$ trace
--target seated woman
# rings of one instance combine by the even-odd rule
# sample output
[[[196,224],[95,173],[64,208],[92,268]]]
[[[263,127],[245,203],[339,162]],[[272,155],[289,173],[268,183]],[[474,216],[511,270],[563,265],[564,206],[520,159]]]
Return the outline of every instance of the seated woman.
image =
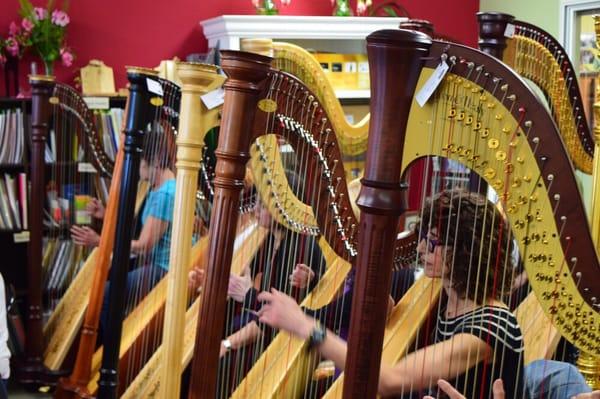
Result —
[[[175,193],[175,176],[174,172],[175,150],[173,135],[157,129],[153,129],[146,133],[144,140],[144,149],[140,166],[140,179],[150,182],[150,190],[147,195],[141,216],[141,230],[138,238],[131,241],[131,254],[139,257],[136,263],[142,265],[128,272],[126,288],[127,302],[126,314],[130,312],[141,300],[160,280],[168,272],[171,235],[171,230]],[[96,246],[99,242],[99,235],[87,226],[72,226],[71,231],[73,241],[78,245]],[[101,327],[105,324],[108,310],[108,283],[105,288],[105,292],[101,318]],[[92,205],[94,216],[103,216],[100,202],[95,201]]]
[[[261,247],[239,275],[230,275],[228,290],[229,306],[237,308],[232,312],[235,316],[226,327],[226,337],[221,344],[220,355],[224,356],[228,351],[240,349],[252,343],[262,336],[262,332],[257,323],[255,314],[261,306],[256,299],[259,291],[272,287],[287,292],[293,293],[296,299],[301,302],[305,295],[313,288],[326,265],[318,243],[318,237],[300,234],[286,228],[272,218],[269,211],[259,198],[255,207],[255,217],[259,225],[269,230]],[[190,287],[196,287],[201,284],[204,274],[203,269],[195,268],[189,274]],[[260,340],[263,345],[268,344],[268,340]]]
[[[379,391],[381,395],[400,395],[427,389],[439,379],[447,379],[468,398],[492,398],[492,381],[502,378],[509,397],[522,397],[523,351],[522,335],[516,319],[501,300],[504,294],[509,291],[511,280],[510,236],[506,224],[496,207],[479,195],[462,191],[446,191],[429,201],[422,215],[418,252],[427,277],[441,278],[445,294],[435,333],[435,343],[407,355],[394,366],[381,365]],[[293,299],[276,290],[260,293],[258,299],[265,303],[259,313],[259,321],[283,329],[303,339],[310,339],[323,357],[332,360],[338,368],[344,369],[347,350],[346,342],[330,332],[326,333],[321,325],[302,311]]]

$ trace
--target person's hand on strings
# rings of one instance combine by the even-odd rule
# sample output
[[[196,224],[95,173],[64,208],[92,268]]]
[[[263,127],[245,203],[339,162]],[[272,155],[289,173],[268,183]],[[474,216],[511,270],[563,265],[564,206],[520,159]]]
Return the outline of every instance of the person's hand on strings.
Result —
[[[315,276],[314,272],[309,266],[305,264],[300,263],[295,266],[293,271],[290,276],[291,286],[301,289],[305,289],[308,286]]]
[[[245,298],[247,293],[252,286],[252,279],[251,279],[249,267],[245,267],[242,272],[239,276],[232,274],[230,276],[228,288],[228,296],[237,302],[243,302]]]
[[[446,380],[440,379],[437,383],[439,388],[445,393],[447,394],[450,399],[467,399],[458,391]],[[493,399],[505,399],[505,393],[502,380],[498,378],[493,384],[492,391],[493,389]],[[435,399],[430,396],[426,396],[422,399]]]
[[[204,269],[197,266],[194,266],[188,274],[188,286],[190,290],[195,290],[199,291],[199,290],[202,285],[204,281],[205,273]]]
[[[87,226],[81,226],[73,225],[70,230],[72,239],[76,244],[91,247],[98,246],[100,241],[100,236],[94,230]]]
[[[100,200],[96,198],[92,198],[88,203],[86,207],[87,212],[89,212],[91,216],[97,219],[103,219],[105,214],[105,208],[101,201]]]
[[[258,313],[260,322],[281,330],[285,330],[302,339],[307,339],[315,325],[315,321],[304,313],[294,299],[272,288],[270,292],[265,291],[260,293],[257,298],[263,304]]]

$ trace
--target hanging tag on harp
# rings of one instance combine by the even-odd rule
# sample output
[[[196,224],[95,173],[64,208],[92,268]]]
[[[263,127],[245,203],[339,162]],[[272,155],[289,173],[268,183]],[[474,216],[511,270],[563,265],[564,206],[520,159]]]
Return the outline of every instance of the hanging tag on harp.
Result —
[[[510,38],[514,37],[515,33],[515,25],[510,23],[507,23],[506,28],[505,26],[504,36],[508,38]]]
[[[162,86],[158,81],[148,78],[146,78],[147,87],[148,91],[159,96],[164,96],[164,94]]]
[[[437,88],[442,81],[445,75],[449,71],[449,66],[443,58],[440,63],[432,74],[419,91],[416,95],[415,98],[418,104],[423,107]]]
[[[223,104],[224,102],[224,92],[223,88],[218,88],[205,94],[200,97],[202,101],[209,111]]]

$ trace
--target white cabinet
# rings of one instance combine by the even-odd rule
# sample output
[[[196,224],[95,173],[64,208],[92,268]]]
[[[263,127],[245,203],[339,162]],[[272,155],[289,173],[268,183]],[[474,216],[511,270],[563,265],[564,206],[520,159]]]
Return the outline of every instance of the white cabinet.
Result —
[[[407,18],[349,17],[303,16],[271,16],[249,15],[225,15],[200,22],[208,42],[209,47],[214,47],[218,44],[220,49],[240,50],[240,39],[251,38],[266,38],[293,43],[307,49],[340,53],[366,53],[366,36],[375,31],[383,29],[397,29],[399,24]],[[341,99],[352,99],[369,98],[369,90],[340,90],[335,93]]]

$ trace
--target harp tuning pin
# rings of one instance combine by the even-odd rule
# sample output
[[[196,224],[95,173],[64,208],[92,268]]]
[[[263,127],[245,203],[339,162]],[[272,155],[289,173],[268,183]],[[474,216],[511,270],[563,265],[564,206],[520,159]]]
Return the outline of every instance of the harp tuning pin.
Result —
[[[512,94],[508,96],[507,99],[514,102],[516,99],[516,95],[514,94]]]
[[[555,194],[553,198],[554,198],[555,201],[559,201],[560,199],[560,194],[556,193],[558,194]]]
[[[548,182],[549,181],[553,181],[554,177],[554,176],[553,174],[549,174],[547,177]]]
[[[481,72],[483,70],[483,66],[481,65],[477,67],[476,66],[476,70],[477,72]]]
[[[534,144],[538,144],[540,140],[539,137],[534,137],[532,140],[532,141]]]
[[[472,69],[473,69],[475,65],[474,62],[468,62],[467,64],[467,68]]]
[[[502,85],[500,89],[502,90],[500,91],[506,92],[508,89],[508,84],[503,84],[505,85]]]
[[[533,124],[533,122],[529,120],[527,121],[525,121],[524,125],[526,126],[524,127],[530,128]]]
[[[314,99],[314,96],[312,95],[311,94],[308,98],[310,102],[311,100],[311,103]]]

